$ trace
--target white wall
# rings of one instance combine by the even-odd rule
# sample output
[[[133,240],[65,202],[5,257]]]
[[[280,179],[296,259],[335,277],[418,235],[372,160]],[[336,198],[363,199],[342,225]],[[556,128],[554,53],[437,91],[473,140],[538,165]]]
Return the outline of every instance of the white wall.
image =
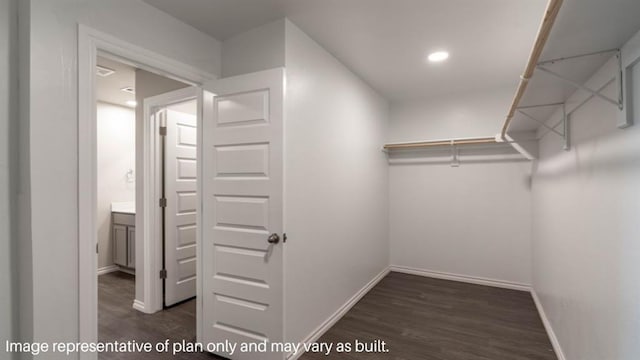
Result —
[[[144,114],[143,103],[145,98],[151,97],[186,87],[188,85],[145,70],[137,69],[135,77],[136,96],[136,100],[139,105],[136,108],[136,194],[136,243],[135,248],[136,256],[135,260],[136,270],[135,299],[144,304],[144,246],[143,240],[144,236],[144,224],[143,220],[144,214],[144,195],[142,187],[144,183],[144,154],[142,150],[144,146],[144,136],[143,132],[144,118]]]
[[[571,116],[571,152],[563,152],[560,138],[548,134],[540,144],[540,159],[533,177],[533,285],[567,360],[600,360],[605,359],[628,360],[638,359],[640,352],[640,247],[640,121],[638,109],[635,115],[636,125],[624,130],[616,129],[617,108],[599,99],[593,99]],[[593,88],[597,88],[615,75],[615,62],[613,58],[587,84]],[[623,55],[640,54],[640,32],[623,49]],[[634,73],[635,107],[640,110],[640,66],[636,65]],[[568,109],[572,109],[586,94],[576,93],[568,102]],[[616,98],[615,84],[606,90],[609,96]]]
[[[135,111],[130,108],[104,103],[97,103],[97,177],[98,181],[97,208],[97,220],[99,251],[98,262],[98,268],[113,265],[113,251],[111,237],[111,202],[135,202],[135,182],[128,182],[126,173],[130,169],[135,171],[135,146],[136,130]]]
[[[24,263],[32,265],[20,276],[27,276],[32,272],[32,296],[20,301],[33,302],[32,318],[25,318],[23,331],[27,334],[31,333],[34,341],[72,341],[79,338],[78,329],[78,130],[77,26],[81,23],[215,75],[219,74],[220,60],[220,45],[218,41],[140,1],[122,0],[78,0],[32,1],[19,1],[29,8],[30,36],[29,59],[21,63],[30,64],[30,77],[25,85],[29,90],[28,119],[21,122],[21,131],[29,135],[25,142],[29,156],[21,160],[27,163],[25,184],[29,184],[30,200],[26,197],[23,203],[25,215],[21,221],[26,224],[20,240],[30,250]],[[67,357],[48,354],[52,360]]]
[[[0,290],[2,294],[0,298],[0,340],[14,339],[16,335],[17,305],[17,293],[15,285],[16,267],[15,236],[17,229],[15,225],[16,219],[16,189],[17,163],[16,141],[17,133],[17,51],[17,2],[10,0],[0,0]],[[0,359],[11,359],[10,355],[0,349]]]
[[[466,150],[466,159],[474,158],[478,163],[461,160],[461,167],[451,167],[451,153],[449,148],[439,152],[430,151],[412,154],[412,161],[402,164],[391,164],[389,168],[391,265],[414,271],[429,271],[523,285],[530,284],[531,229],[530,212],[530,181],[531,163],[507,160],[513,151],[508,149],[506,156],[498,149],[485,153],[478,150]],[[396,142],[449,138],[493,136],[500,127],[512,96],[512,88],[445,96],[439,98],[392,103],[389,141]],[[431,161],[435,153],[437,161]]]
[[[409,269],[423,270],[526,285],[530,284],[530,239],[531,219],[529,186],[531,167],[530,162],[499,162],[463,163],[458,167],[452,167],[448,164],[390,164],[390,232],[391,264]]]
[[[450,138],[477,137],[495,136],[500,130],[513,95],[514,87],[505,87],[505,88],[466,93],[452,94],[426,99],[416,99],[391,103],[391,121],[388,140],[393,142]]]
[[[285,246],[286,306],[286,341],[301,341],[371,280],[388,266],[387,164],[384,154],[380,150],[387,134],[388,104],[383,98],[288,20],[286,26],[285,190],[285,230],[289,239]]]
[[[223,41],[222,46],[222,77],[226,77],[254,72],[284,66],[285,60],[285,20],[281,19],[256,28],[255,28],[232,37]]]

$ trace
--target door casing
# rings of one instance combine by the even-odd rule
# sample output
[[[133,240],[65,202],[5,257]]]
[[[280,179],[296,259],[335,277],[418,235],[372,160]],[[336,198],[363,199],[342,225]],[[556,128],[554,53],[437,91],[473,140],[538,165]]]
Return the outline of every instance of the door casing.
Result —
[[[162,244],[156,240],[162,238],[162,210],[159,206],[158,201],[162,196],[162,185],[160,173],[162,158],[160,146],[161,138],[159,134],[160,120],[155,114],[160,109],[170,105],[196,99],[198,110],[201,104],[200,97],[201,90],[195,87],[186,88],[147,98],[143,102],[143,119],[146,127],[144,131],[145,140],[144,145],[144,163],[145,183],[143,188],[144,206],[144,217],[145,231],[142,239],[144,251],[143,255],[144,269],[143,273],[144,281],[144,303],[142,308],[136,308],[146,313],[154,313],[163,309],[163,281],[159,275],[162,268],[163,259]]]
[[[97,134],[95,68],[98,54],[102,56],[181,81],[196,86],[216,78],[216,76],[176,60],[92,28],[83,24],[78,24],[78,187],[78,342],[93,343],[98,342],[97,255],[96,251],[97,237],[96,213],[97,205]],[[97,353],[80,353],[79,358],[83,360],[97,360]]]

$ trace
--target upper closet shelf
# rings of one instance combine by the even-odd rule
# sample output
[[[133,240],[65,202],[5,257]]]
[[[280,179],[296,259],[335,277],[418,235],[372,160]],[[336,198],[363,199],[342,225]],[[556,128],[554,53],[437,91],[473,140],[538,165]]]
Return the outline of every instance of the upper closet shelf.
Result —
[[[618,0],[550,0],[527,64],[501,130],[498,136],[460,139],[429,140],[404,143],[385,144],[384,150],[421,149],[430,147],[468,145],[493,145],[506,142],[528,159],[537,158],[537,144],[532,144],[531,132],[536,134],[532,141],[538,140],[550,133],[562,137],[565,151],[570,149],[569,115],[594,98],[598,98],[616,107],[620,112],[618,127],[625,128],[632,124],[633,115],[629,103],[633,90],[630,81],[632,67],[640,61],[640,54],[632,53],[627,54],[622,47],[638,30],[637,15],[640,11],[640,1]],[[615,56],[615,65],[610,78],[596,85],[584,85],[601,67]],[[585,93],[581,100],[568,106],[567,101],[578,90]]]
[[[617,108],[620,112],[618,127],[623,128],[630,126],[632,116],[627,103],[631,95],[631,88],[625,83],[632,67],[638,60],[637,56],[626,51],[622,47],[640,28],[636,17],[640,10],[640,1],[618,0],[563,0],[561,8],[538,61],[535,64],[533,73],[526,91],[515,108],[514,115],[503,130],[512,133],[526,131],[536,131],[538,140],[551,133],[563,137],[565,149],[569,149],[570,137],[567,121],[571,114],[591,100],[596,98]],[[598,75],[597,81],[593,81],[594,74],[606,64],[605,72]],[[571,97],[578,91],[578,97]]]

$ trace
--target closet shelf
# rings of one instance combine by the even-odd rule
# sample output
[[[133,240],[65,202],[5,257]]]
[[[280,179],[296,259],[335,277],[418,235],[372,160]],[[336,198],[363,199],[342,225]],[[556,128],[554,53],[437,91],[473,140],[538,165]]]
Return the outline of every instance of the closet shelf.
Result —
[[[623,45],[637,30],[632,14],[637,14],[640,9],[640,1],[610,0],[604,2],[597,0],[564,0],[555,6],[562,6],[562,11],[555,21],[553,32],[549,32],[541,53],[537,62],[531,61],[527,69],[535,68],[535,73],[531,73],[526,92],[513,107],[516,111],[503,128],[503,133],[524,132],[537,131],[539,140],[551,132],[563,137],[565,150],[569,150],[570,134],[566,132],[567,121],[564,116],[568,117],[592,99],[597,98],[616,107],[619,113],[617,126],[622,129],[632,125],[633,110],[629,98],[632,90],[626,85],[626,80],[630,75],[631,69],[638,60],[637,52],[622,49]],[[590,37],[582,37],[585,27],[598,36]],[[608,68],[593,80],[596,72],[601,70],[606,64]],[[531,113],[523,114],[521,110],[529,107]],[[613,18],[620,20],[615,22],[606,21]],[[539,120],[543,120],[547,126],[542,125]],[[575,27],[578,22],[583,27]],[[561,109],[551,105],[561,105]],[[590,16],[589,13],[600,16]],[[543,104],[538,106],[530,104]]]

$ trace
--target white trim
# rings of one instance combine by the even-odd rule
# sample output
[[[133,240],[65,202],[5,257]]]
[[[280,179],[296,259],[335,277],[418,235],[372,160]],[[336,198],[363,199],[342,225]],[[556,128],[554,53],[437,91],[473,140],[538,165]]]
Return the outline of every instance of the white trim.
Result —
[[[433,278],[469,283],[474,284],[502,288],[531,292],[531,285],[487,278],[441,272],[396,265],[390,265],[390,271]]]
[[[116,265],[109,265],[104,267],[98,268],[97,273],[98,276],[106,274],[120,270],[118,269],[120,268]]]
[[[96,210],[97,199],[96,132],[96,103],[94,70],[97,60],[97,42],[83,26],[79,26],[78,33],[78,139],[78,225],[79,238],[78,251],[78,320],[78,326],[79,342],[91,343],[97,341],[97,309],[98,305],[97,294],[97,254],[94,247],[97,243]],[[97,360],[97,354],[81,353],[79,359]]]
[[[158,205],[158,200],[161,196],[161,188],[160,179],[157,175],[161,159],[159,152],[159,135],[158,131],[160,124],[153,114],[159,109],[173,104],[191,100],[197,100],[199,91],[195,86],[182,89],[144,99],[143,104],[143,171],[144,175],[143,194],[143,225],[144,229],[142,239],[144,252],[143,253],[143,298],[140,302],[145,304],[144,313],[153,313],[163,309],[162,292],[162,280],[158,275],[161,269],[162,259],[162,250],[160,244],[152,239],[161,239],[161,210]]]
[[[125,59],[138,67],[195,85],[203,83],[216,77],[194,67],[98,31],[82,24],[78,24],[78,193],[78,342],[93,343],[98,341],[97,292],[97,255],[95,249],[97,241],[96,212],[97,172],[96,159],[96,122],[95,67],[99,50],[120,60]],[[81,353],[79,359],[97,360],[97,353]]]
[[[201,190],[203,175],[202,165],[203,153],[202,147],[203,141],[203,137],[202,133],[205,101],[205,94],[203,88],[197,88],[198,95],[197,120],[196,130],[197,140],[196,169],[197,173],[196,180],[198,192]],[[204,274],[202,261],[197,261],[196,268],[197,276],[196,283],[196,313],[204,314],[204,305],[202,300],[203,296],[203,283],[201,274]],[[196,214],[196,220],[197,224],[203,224],[202,211],[203,207],[202,204],[203,198],[201,191],[197,197]],[[196,226],[196,256],[201,257],[203,247],[201,234],[202,230],[202,226]],[[196,316],[196,341],[201,342],[203,338],[203,321],[201,316]]]
[[[303,341],[303,343],[311,343],[316,341],[342,318],[356,303],[374,287],[390,272],[388,266],[371,280],[328,318],[319,326],[308,335]],[[296,360],[305,353],[300,351],[299,353],[289,354],[287,357],[288,360]]]
[[[536,158],[533,154],[521,145],[520,145],[518,141],[514,140],[509,134],[505,134],[505,139],[510,143],[512,147],[528,160],[535,160]]]
[[[125,41],[106,33],[94,29],[83,24],[78,24],[79,35],[91,41],[96,48],[103,52],[101,56],[139,68],[176,80],[189,83],[191,85],[199,85],[216,78],[213,74],[208,73],[190,65],[181,62]]]
[[[135,269],[132,269],[124,267],[120,267],[119,266],[118,271],[131,275],[135,276],[136,274]]]
[[[638,118],[638,109],[634,109],[633,106],[634,97],[640,89],[634,89],[633,84],[632,73],[634,66],[640,63],[640,47],[633,47],[629,49],[630,46],[625,46],[621,51],[621,55],[620,64],[622,68],[619,78],[620,84],[623,94],[623,106],[622,110],[618,112],[617,124],[619,128],[626,128],[633,125],[638,121],[634,118]]]
[[[558,360],[567,360],[562,349],[559,341],[554,331],[548,318],[547,317],[541,302],[534,288],[531,289],[531,294],[540,317],[545,328]]]
[[[145,312],[145,304],[139,300],[135,299],[133,303],[133,308],[139,311],[144,312]]]

